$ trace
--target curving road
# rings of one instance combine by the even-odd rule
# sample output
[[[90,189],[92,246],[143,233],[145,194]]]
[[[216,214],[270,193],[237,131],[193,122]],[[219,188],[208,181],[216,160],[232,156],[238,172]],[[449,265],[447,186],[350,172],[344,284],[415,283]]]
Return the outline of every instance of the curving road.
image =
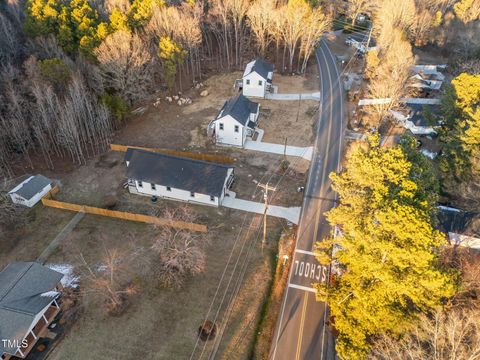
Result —
[[[343,145],[344,117],[344,99],[341,79],[335,60],[325,40],[321,40],[316,50],[317,63],[320,76],[320,87],[321,93],[319,119],[316,130],[316,137],[313,156],[307,182],[298,232],[296,246],[289,275],[288,286],[285,292],[281,310],[277,323],[269,360],[296,360],[335,359],[334,342],[328,322],[328,309],[325,303],[316,301],[312,284],[327,280],[328,269],[319,265],[312,252],[316,241],[320,241],[330,235],[330,228],[323,214],[335,205],[337,196],[331,188],[329,173],[339,171]]]

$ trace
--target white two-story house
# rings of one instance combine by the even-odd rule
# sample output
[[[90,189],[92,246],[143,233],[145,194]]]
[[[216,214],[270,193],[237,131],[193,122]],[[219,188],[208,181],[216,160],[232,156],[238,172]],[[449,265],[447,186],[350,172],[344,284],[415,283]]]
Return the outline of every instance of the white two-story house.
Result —
[[[241,94],[240,94],[226,101],[215,119],[211,121],[208,127],[208,133],[214,140],[216,144],[229,145],[240,147],[244,146],[247,137],[253,137],[257,124],[260,107],[258,103],[251,101]]]
[[[235,86],[239,88],[245,96],[252,97],[265,98],[267,92],[272,91],[273,66],[260,59],[256,59],[246,65],[245,70],[241,79],[236,80]]]
[[[230,166],[164,154],[129,148],[126,153],[125,158],[127,167],[128,187],[131,193],[154,197],[168,198],[169,199],[215,206],[219,206],[234,181],[234,169]]]

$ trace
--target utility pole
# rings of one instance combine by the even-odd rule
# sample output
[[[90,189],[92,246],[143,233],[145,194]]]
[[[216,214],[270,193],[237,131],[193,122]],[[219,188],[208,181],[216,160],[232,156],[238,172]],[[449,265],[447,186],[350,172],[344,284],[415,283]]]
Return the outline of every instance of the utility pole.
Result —
[[[264,189],[264,201],[265,205],[263,223],[263,234],[262,247],[262,251],[263,253],[263,249],[266,242],[266,233],[267,219],[268,199],[268,192],[269,190],[273,191],[277,191],[275,187],[271,187],[268,183],[265,184],[259,184],[257,185],[263,189]]]

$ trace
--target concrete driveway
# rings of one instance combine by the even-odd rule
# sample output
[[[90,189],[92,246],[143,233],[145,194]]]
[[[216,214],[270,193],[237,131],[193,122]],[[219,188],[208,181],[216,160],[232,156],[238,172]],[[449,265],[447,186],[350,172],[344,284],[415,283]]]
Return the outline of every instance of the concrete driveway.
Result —
[[[265,204],[247,200],[237,199],[234,192],[229,192],[229,196],[225,197],[222,202],[222,206],[239,210],[260,214],[264,214],[265,208]],[[285,207],[273,205],[269,205],[267,211],[267,215],[285,219],[297,225],[299,221],[301,207]]]
[[[294,101],[297,100],[320,100],[320,92],[316,92],[312,93],[305,93],[301,94],[291,93],[267,93],[264,99],[271,100]]]
[[[291,146],[287,145],[285,150],[285,146],[281,144],[277,144],[255,141],[247,139],[245,143],[245,149],[263,152],[283,155],[284,153],[289,156],[301,157],[305,159],[311,161],[313,152],[313,147],[301,147]]]

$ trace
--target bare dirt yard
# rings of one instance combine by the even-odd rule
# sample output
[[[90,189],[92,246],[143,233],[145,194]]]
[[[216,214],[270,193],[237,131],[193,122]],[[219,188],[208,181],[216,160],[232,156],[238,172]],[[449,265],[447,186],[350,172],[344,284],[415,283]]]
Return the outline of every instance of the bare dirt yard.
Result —
[[[188,359],[194,350],[198,328],[212,308],[209,318],[213,320],[218,309],[217,324],[220,330],[226,324],[226,330],[219,348],[219,359],[249,359],[262,307],[268,296],[269,286],[275,267],[276,243],[282,231],[288,228],[286,221],[269,217],[267,242],[262,252],[260,237],[261,217],[230,209],[188,205],[196,214],[200,223],[207,225],[209,230],[203,239],[206,244],[206,260],[204,273],[188,278],[181,289],[158,287],[139,277],[138,282],[140,290],[134,297],[126,312],[119,316],[108,316],[102,306],[80,300],[81,312],[73,327],[59,343],[51,356],[54,360],[96,358],[118,360],[135,357],[141,359]],[[233,82],[241,72],[211,76],[200,89],[193,88],[181,94],[192,99],[192,104],[182,106],[165,101],[166,94],[155,94],[150,101],[137,105],[145,107],[145,113],[132,116],[115,136],[114,143],[159,148],[181,149],[229,155],[235,159],[236,182],[233,189],[239,198],[262,201],[262,194],[256,184],[268,182],[278,188],[269,201],[274,204],[289,206],[300,206],[303,196],[295,190],[305,183],[309,162],[296,158],[287,158],[290,165],[286,172],[282,168],[283,156],[235,149],[215,147],[206,137],[206,126],[215,116],[228,97],[234,95]],[[61,191],[55,196],[57,200],[102,207],[106,195],[114,195],[117,200],[114,209],[145,214],[157,213],[166,208],[177,208],[183,204],[162,199],[153,204],[149,198],[130,194],[123,185],[127,179],[123,153],[110,151],[91,159],[81,167],[69,166],[53,171],[41,169],[43,174],[59,181]],[[101,265],[102,251],[106,248],[124,249],[134,244],[139,247],[147,247],[159,230],[150,225],[90,215],[86,215],[67,237],[58,250],[51,255],[47,262],[79,264],[80,253],[88,263]],[[0,266],[14,260],[35,260],[42,251],[70,220],[74,213],[38,205],[24,214],[28,217],[27,225],[0,242]],[[318,103],[313,101],[287,102],[261,100],[260,127],[265,130],[264,140],[283,144],[286,136],[288,145],[312,146],[312,128],[317,115]],[[312,66],[305,76],[288,76],[274,75],[274,84],[279,85],[279,92],[318,92],[317,70]],[[214,341],[209,341],[205,347],[205,354],[213,349]],[[204,344],[201,340],[195,354],[201,354]],[[209,96],[200,97],[202,90],[208,90]],[[152,105],[159,97],[159,106]],[[227,288],[227,282],[231,277],[231,285]]]

